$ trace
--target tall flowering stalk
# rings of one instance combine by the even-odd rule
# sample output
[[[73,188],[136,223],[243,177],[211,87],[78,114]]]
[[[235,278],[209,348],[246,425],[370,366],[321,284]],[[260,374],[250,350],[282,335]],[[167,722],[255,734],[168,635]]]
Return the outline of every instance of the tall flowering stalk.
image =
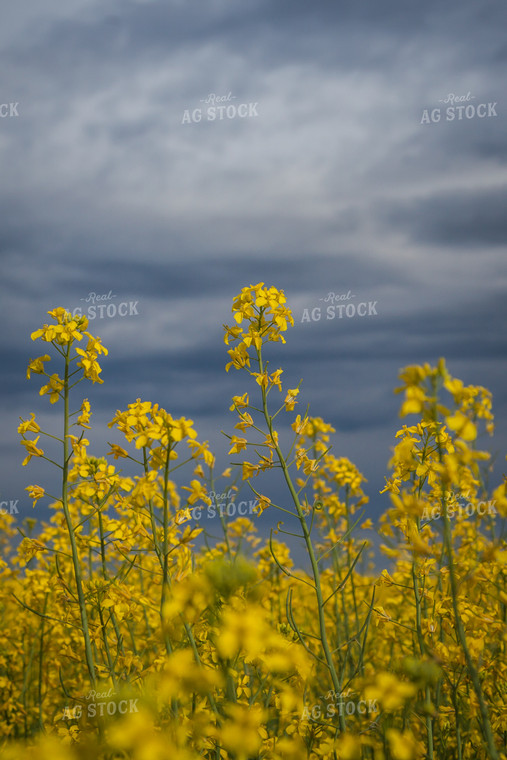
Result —
[[[431,556],[432,551],[428,543],[431,533],[427,525],[421,527],[421,515],[429,503],[440,502],[443,521],[443,548],[447,563],[447,570],[456,631],[477,700],[481,717],[481,730],[491,760],[499,760],[499,754],[494,741],[490,717],[478,672],[470,650],[461,612],[447,494],[450,489],[476,492],[481,480],[478,462],[489,458],[489,453],[476,450],[470,446],[476,440],[478,422],[485,419],[487,432],[492,433],[494,428],[490,392],[480,386],[464,386],[460,380],[452,378],[442,358],[435,368],[428,365],[407,367],[400,375],[403,384],[396,392],[404,392],[405,397],[399,416],[414,413],[421,415],[421,421],[417,426],[405,427],[396,435],[402,439],[396,448],[392,462],[395,466],[394,476],[387,483],[385,490],[390,490],[395,509],[390,514],[396,514],[413,554],[412,570],[416,608],[417,635],[421,654],[425,654],[427,649],[422,632],[422,598],[416,566],[420,563],[415,559],[421,555]],[[452,395],[455,409],[444,406],[438,397],[442,386]],[[427,716],[429,758],[433,757],[433,721]],[[400,489],[405,480],[412,481],[412,494]],[[429,686],[425,694],[429,703]],[[429,485],[429,493],[422,490]]]
[[[22,443],[26,448],[27,456],[23,462],[25,466],[33,456],[40,456],[56,465],[62,472],[61,501],[70,542],[75,583],[79,606],[87,667],[91,686],[96,687],[96,675],[88,615],[86,607],[82,573],[76,538],[76,533],[69,507],[69,467],[74,454],[78,452],[83,444],[83,431],[78,439],[69,429],[74,425],[88,428],[90,409],[86,399],[81,406],[81,414],[76,423],[70,423],[70,390],[85,379],[89,379],[94,383],[104,382],[99,376],[101,369],[97,361],[98,355],[109,353],[99,339],[87,332],[88,320],[83,316],[75,318],[62,307],[58,307],[47,313],[54,319],[56,324],[46,324],[31,334],[32,341],[39,339],[52,345],[64,360],[64,375],[62,379],[56,372],[50,375],[46,370],[44,364],[52,358],[47,354],[30,361],[27,371],[27,378],[31,378],[31,373],[44,375],[49,381],[40,390],[40,395],[49,395],[52,405],[63,399],[63,438],[58,438],[40,430],[32,414],[32,420],[22,422],[18,429],[23,437]],[[44,455],[43,451],[36,446],[39,437],[33,441],[26,440],[25,435],[28,431],[39,432],[62,443],[63,465],[58,464]],[[34,503],[44,495],[44,489],[38,486],[28,486],[29,494],[34,497]],[[75,347],[75,343],[82,340],[85,335],[88,339],[86,349]]]
[[[278,442],[278,433],[274,426],[274,419],[282,410],[291,411],[297,402],[299,388],[288,389],[284,402],[274,414],[270,413],[268,406],[268,395],[275,387],[282,392],[281,377],[283,370],[279,368],[270,374],[262,353],[263,345],[268,342],[286,342],[282,334],[289,324],[294,324],[291,312],[285,305],[286,301],[285,294],[274,287],[266,288],[262,282],[254,286],[245,287],[233,302],[232,310],[237,324],[232,327],[225,325],[224,343],[239,341],[238,345],[228,351],[231,359],[225,368],[246,369],[260,387],[262,400],[261,410],[249,405],[248,393],[241,397],[234,397],[232,409],[239,411],[240,422],[235,426],[243,430],[251,427],[266,437],[260,444],[248,443],[244,437],[232,436],[230,454],[242,451],[250,446],[264,449],[266,453],[261,455],[258,463],[242,462],[243,480],[247,480],[263,471],[277,466],[281,469],[295,508],[295,513],[275,504],[252,488],[259,498],[259,514],[270,506],[298,517],[312,569],[313,586],[316,597],[321,647],[334,689],[339,693],[341,689],[341,680],[337,672],[328,638],[319,564],[306,518],[307,504],[301,502],[299,496],[302,489],[297,489],[289,471],[292,464],[309,476],[317,471],[322,454],[316,459],[310,459],[304,447],[297,448],[294,459],[290,459],[292,451],[285,457]],[[256,425],[247,408],[262,413],[268,434]],[[306,422],[298,415],[295,423],[295,431],[297,435],[303,432]],[[253,348],[257,371],[250,370],[251,357],[248,351]],[[345,730],[345,718],[340,714],[339,718],[341,731]],[[307,649],[304,637],[300,635],[300,640]],[[318,661],[323,661],[312,652]],[[275,453],[277,462],[272,458]],[[246,322],[246,329],[241,325]]]
[[[165,648],[168,655],[172,654],[175,648],[171,642],[168,629],[172,618],[180,616],[195,662],[202,668],[201,659],[191,625],[184,618],[180,609],[176,610],[171,593],[172,579],[176,569],[178,578],[183,578],[189,573],[190,559],[189,543],[202,532],[202,528],[185,526],[182,532],[179,527],[189,518],[189,507],[201,498],[206,503],[211,503],[201,479],[203,475],[201,459],[212,469],[214,462],[214,457],[207,444],[198,442],[193,421],[184,417],[177,419],[159,405],[138,399],[124,411],[118,410],[108,427],[116,426],[124,435],[128,442],[135,442],[135,449],[141,452],[142,461],[132,456],[123,448],[113,444],[111,454],[116,457],[128,458],[142,466],[143,474],[138,478],[129,500],[130,504],[138,513],[146,515],[152,531],[150,541],[159,562],[161,572],[159,613]],[[173,471],[189,463],[198,461],[190,485],[181,487],[189,492],[186,509],[179,509],[180,499],[176,485],[170,477]],[[182,443],[187,443],[190,454],[185,460],[178,461]],[[217,708],[211,692],[207,695],[213,711],[217,714]],[[176,715],[179,707],[173,699],[172,707]]]

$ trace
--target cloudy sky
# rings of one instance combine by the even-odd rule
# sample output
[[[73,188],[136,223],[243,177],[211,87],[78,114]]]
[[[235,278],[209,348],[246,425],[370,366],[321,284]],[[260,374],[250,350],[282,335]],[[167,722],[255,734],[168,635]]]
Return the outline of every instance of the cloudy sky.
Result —
[[[112,436],[106,425],[116,410],[141,397],[194,420],[200,437],[209,440],[222,466],[227,464],[227,442],[220,430],[232,433],[231,395],[251,390],[246,374],[223,371],[227,359],[222,324],[231,321],[231,300],[242,287],[261,281],[285,290],[296,324],[271,360],[284,369],[287,388],[304,378],[300,403],[335,426],[334,453],[352,459],[368,479],[369,514],[375,519],[389,502],[380,495],[398,419],[397,373],[404,365],[446,358],[451,374],[492,390],[498,432],[488,445],[499,457],[492,484],[500,482],[507,452],[506,329],[507,258],[506,6],[498,0],[415,3],[404,0],[308,3],[297,0],[206,1],[27,0],[7,5],[0,13],[0,283],[2,323],[1,464],[0,499],[19,499],[19,520],[34,514],[23,487],[34,482],[48,487],[56,480],[47,463],[34,460],[25,469],[16,427],[33,410],[44,425],[54,426],[58,409],[38,397],[39,379],[25,381],[27,359],[41,353],[28,337],[57,305],[87,310],[89,294],[110,295],[109,304],[129,303],[127,316],[98,317],[89,324],[111,352],[102,363],[104,385],[85,389],[94,407],[92,440],[96,455],[103,455]],[[365,317],[327,319],[328,293],[350,294],[349,304],[374,303]],[[265,514],[260,529],[264,534],[278,517]],[[273,498],[287,498],[277,482],[270,480]],[[321,320],[301,320],[320,306]]]

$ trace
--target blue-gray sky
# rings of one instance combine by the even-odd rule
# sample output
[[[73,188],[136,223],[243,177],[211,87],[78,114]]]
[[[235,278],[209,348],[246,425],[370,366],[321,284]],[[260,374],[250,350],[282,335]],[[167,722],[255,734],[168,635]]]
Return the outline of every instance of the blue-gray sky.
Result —
[[[2,325],[1,462],[0,499],[19,499],[20,519],[34,513],[23,487],[55,481],[48,465],[34,460],[25,468],[16,424],[34,410],[42,422],[53,426],[56,409],[38,397],[39,379],[25,381],[27,359],[43,352],[29,338],[54,306],[82,307],[90,292],[115,295],[110,303],[137,302],[132,315],[90,321],[90,330],[100,335],[111,353],[103,363],[104,385],[86,391],[93,403],[95,453],[104,454],[112,414],[140,396],[194,420],[201,438],[208,439],[225,467],[227,447],[220,428],[232,432],[231,395],[249,390],[247,375],[232,371],[226,376],[222,323],[231,321],[231,300],[243,286],[261,281],[284,289],[296,321],[272,363],[284,368],[288,388],[303,378],[300,405],[335,425],[334,452],[352,459],[368,479],[369,511],[374,520],[388,502],[380,496],[398,420],[397,373],[404,365],[446,358],[451,374],[492,389],[498,430],[488,446],[500,456],[492,484],[500,483],[506,450],[507,134],[505,4],[496,0],[436,2],[302,2],[295,0],[190,3],[177,0],[126,2],[79,0],[27,0],[0,11],[0,115],[0,202],[0,282]],[[324,297],[350,291],[358,302],[376,302],[377,315],[327,320]],[[207,119],[208,95],[228,96],[225,106],[249,104],[246,117]],[[323,308],[321,321],[301,322],[305,309]],[[202,109],[201,121],[187,121],[195,109]],[[262,531],[272,523],[266,512]]]

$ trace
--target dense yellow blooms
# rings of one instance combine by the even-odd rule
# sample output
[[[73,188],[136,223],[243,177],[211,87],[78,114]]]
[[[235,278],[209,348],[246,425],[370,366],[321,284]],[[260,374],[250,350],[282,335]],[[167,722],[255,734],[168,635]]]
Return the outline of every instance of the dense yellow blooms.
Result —
[[[332,426],[319,417],[293,413],[301,395],[300,387],[282,390],[282,369],[270,370],[262,355],[265,342],[280,342],[293,319],[282,290],[260,284],[244,288],[233,301],[234,325],[224,327],[230,367],[243,370],[249,387],[231,398],[240,434],[228,435],[231,466],[215,479],[215,457],[187,417],[176,418],[157,404],[139,398],[115,414],[108,427],[121,436],[105,457],[93,457],[85,432],[91,428],[91,404],[74,389],[83,380],[101,383],[98,357],[108,352],[87,330],[87,318],[73,318],[61,307],[48,312],[54,321],[31,335],[53,346],[64,368],[48,375],[49,353],[30,360],[26,376],[43,375],[47,381],[40,391],[63,417],[61,438],[44,432],[33,414],[18,426],[27,466],[33,456],[59,468],[63,487],[54,498],[40,484],[25,487],[34,505],[49,497],[53,517],[46,523],[26,520],[20,544],[13,550],[15,517],[1,512],[0,755],[7,760],[107,760],[423,760],[507,760],[507,548],[499,520],[507,516],[507,479],[489,489],[484,470],[491,456],[475,446],[480,434],[494,432],[491,393],[479,386],[467,386],[449,374],[444,361],[405,368],[400,372],[401,416],[416,415],[397,432],[384,490],[391,502],[378,526],[388,567],[376,569],[366,530],[374,527],[364,476],[348,458],[331,454]],[[220,498],[240,499],[240,486],[258,497],[250,516],[230,517],[216,508]],[[281,505],[258,489],[267,469],[281,475],[289,488]],[[308,551],[308,567],[296,568],[283,535],[298,535]],[[215,508],[213,527],[191,517],[203,506]],[[274,530],[266,541],[256,535],[259,514]]]

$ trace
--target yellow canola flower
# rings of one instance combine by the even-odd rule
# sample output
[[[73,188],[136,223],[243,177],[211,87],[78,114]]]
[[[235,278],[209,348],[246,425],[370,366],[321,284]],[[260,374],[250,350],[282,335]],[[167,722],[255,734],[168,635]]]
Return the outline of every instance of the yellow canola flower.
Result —
[[[309,426],[309,419],[306,417],[302,419],[300,414],[298,414],[295,421],[292,423],[292,427],[295,432],[299,435],[304,435]]]
[[[261,748],[263,739],[267,738],[267,733],[264,727],[268,714],[258,703],[252,706],[239,704],[229,704],[226,709],[228,718],[218,732],[219,739],[225,748],[238,760],[246,760],[257,755]]]
[[[91,409],[90,404],[88,399],[84,399],[80,409],[81,413],[77,420],[77,425],[78,425],[87,429],[91,429],[89,423],[91,415]]]
[[[123,411],[117,410],[116,414],[107,426],[111,427],[116,424],[119,430],[124,433],[128,442],[135,440],[136,449],[151,447],[155,441],[159,441],[163,448],[171,447],[187,438],[189,446],[199,447],[199,451],[191,456],[198,456],[201,452],[207,464],[213,457],[210,451],[206,451],[206,444],[199,444],[194,440],[197,436],[192,420],[182,417],[178,419],[173,418],[167,411],[150,402],[143,402],[138,398],[135,402],[129,405],[127,410]],[[176,454],[170,458],[178,458]],[[152,461],[151,466],[156,462]]]
[[[337,483],[340,487],[350,486],[350,492],[354,495],[362,495],[361,486],[362,482],[367,482],[366,479],[354,464],[347,457],[336,458],[333,456],[328,455],[325,460],[326,464],[329,468],[332,480]]]
[[[243,431],[247,428],[253,426],[254,422],[252,416],[247,412],[240,412],[241,419],[234,427]]]
[[[42,356],[30,361],[27,369],[26,376],[27,380],[31,378],[31,372],[34,372],[36,374],[44,374],[45,370],[43,362],[50,361],[50,356],[46,354]]]
[[[412,386],[407,388],[405,393],[406,399],[403,403],[399,413],[400,418],[409,414],[418,414],[424,409],[424,403],[427,399],[426,395],[422,389],[416,386]]]
[[[40,395],[50,394],[50,403],[53,404],[57,402],[60,397],[62,391],[64,387],[64,381],[59,377],[57,373],[55,373],[49,377],[49,383],[41,387],[39,394]]]
[[[336,757],[340,760],[361,760],[362,752],[362,745],[360,737],[353,735],[349,733],[345,733],[330,748],[331,752],[334,749],[336,753]]]
[[[444,382],[444,386],[453,396],[456,403],[459,404],[462,400],[464,385],[461,380],[456,378],[452,378],[449,376]]]
[[[254,658],[261,655],[265,651],[269,630],[264,620],[264,612],[251,605],[242,611],[229,608],[225,610],[222,619],[222,629],[216,643],[217,650],[223,658],[231,659],[242,650],[248,658]]]
[[[24,562],[27,563],[39,552],[47,551],[47,547],[41,542],[37,539],[33,539],[25,537],[21,542],[18,550],[23,556]]]
[[[44,497],[45,493],[45,489],[37,485],[30,485],[25,488],[30,498],[34,499],[33,504],[33,509],[37,501]]]
[[[311,440],[319,436],[322,441],[329,441],[329,433],[335,433],[336,429],[331,424],[327,423],[320,417],[306,417],[302,422],[299,414],[292,426],[295,431],[300,435]],[[300,426],[302,426],[301,431],[296,428]]]
[[[392,673],[385,671],[377,674],[374,684],[367,686],[364,692],[366,699],[377,700],[380,704],[383,710],[390,712],[400,709],[404,705],[405,701],[416,695],[417,689],[414,684],[407,682],[401,681]]]
[[[28,431],[33,432],[40,432],[40,427],[35,421],[35,414],[31,413],[31,420],[23,420],[20,416],[21,423],[18,427],[17,432],[23,435]]]
[[[202,499],[208,505],[212,503],[210,498],[207,495],[206,489],[202,483],[198,479],[194,479],[190,481],[190,487],[186,486],[182,486],[182,489],[190,491],[190,494],[188,498],[188,504],[193,504],[197,501]]]
[[[405,383],[405,385],[395,389],[395,393],[399,393],[406,389],[404,387],[419,386],[432,372],[432,367],[426,362],[423,367],[416,365],[411,365],[404,368],[399,374],[400,379]]]
[[[267,372],[261,373],[252,372],[250,373],[255,379],[257,384],[262,388],[262,387],[267,388],[269,380]]]
[[[250,335],[244,336],[243,341],[243,345],[248,348],[254,343],[255,348],[260,350],[262,346],[262,338],[259,332],[254,330],[250,329]]]
[[[204,471],[201,464],[199,462],[194,469],[193,474],[197,477],[204,479],[205,476]]]
[[[402,733],[396,729],[389,727],[386,731],[386,737],[388,740],[391,753],[393,760],[416,760],[425,756],[424,750],[420,742],[418,742],[411,731],[407,730]]]
[[[114,459],[118,459],[119,457],[123,458],[127,458],[129,455],[127,451],[118,445],[116,444],[110,444],[111,448],[111,452],[108,452],[108,456],[113,455]]]
[[[208,442],[200,443],[196,440],[188,438],[190,439],[187,442],[188,447],[192,450],[192,458],[202,457],[204,462],[208,467],[213,468],[215,463],[215,457],[209,449],[208,446]],[[204,473],[202,473],[201,477],[204,477]]]
[[[242,334],[242,330],[240,326],[236,325],[231,327],[226,326],[228,325],[223,325],[224,329],[226,333],[224,337],[224,341],[226,345],[229,345],[229,339],[235,340]]]
[[[259,461],[258,467],[260,471],[265,471],[266,469],[270,469],[274,466],[273,461],[273,451],[274,450],[270,449],[269,456],[262,455]]]
[[[390,586],[394,584],[394,580],[385,568],[381,573],[380,578],[375,582],[375,586]]]
[[[247,448],[247,439],[242,437],[232,436],[231,439],[231,447],[228,454],[237,453]]]
[[[233,404],[231,405],[230,410],[231,411],[245,407],[249,407],[249,396],[247,392],[241,396],[236,395],[232,397]]]
[[[275,430],[273,430],[272,433],[268,433],[266,436],[264,443],[271,448],[275,448],[278,444],[278,432]]]
[[[44,451],[36,446],[36,445],[40,437],[39,435],[35,440],[24,440],[19,442],[26,447],[27,455],[23,462],[23,466],[27,464],[33,456],[38,457],[44,456]]]
[[[286,411],[292,411],[297,403],[296,397],[299,393],[299,389],[298,388],[294,389],[288,389],[284,402]]]
[[[100,338],[92,335],[88,332],[82,333],[88,337],[88,341],[86,351],[90,353],[101,354],[108,355],[108,349],[103,346]]]
[[[156,726],[154,716],[144,707],[135,712],[127,715],[120,720],[113,722],[108,728],[108,745],[121,753],[120,757],[130,756],[136,760],[150,760],[154,758],[172,757],[177,758],[188,758],[183,753],[179,753],[169,736],[162,736]]]
[[[172,652],[164,661],[160,671],[160,682],[157,687],[157,695],[161,702],[168,702],[173,698],[181,698],[182,693],[187,695],[187,699],[191,699],[194,693],[205,694],[209,689],[222,684],[222,677],[220,673],[211,669],[204,669],[196,662],[193,652],[189,647]]]
[[[46,736],[42,736],[40,740],[37,744],[37,748],[29,751],[28,748],[23,747],[20,751],[15,749],[15,754],[5,754],[5,760],[46,760],[76,760],[76,755],[72,747],[70,746],[75,738],[77,727],[69,726],[58,726],[56,733]],[[7,746],[4,751],[8,752]]]
[[[453,415],[445,418],[448,427],[456,432],[459,437],[466,441],[472,441],[476,439],[477,435],[477,429],[474,423],[465,415],[459,411]]]
[[[93,351],[85,351],[77,347],[76,353],[82,357],[76,366],[83,368],[84,377],[91,379],[94,384],[96,382],[103,383],[103,381],[99,376],[102,370],[96,359],[98,355]]]
[[[232,349],[227,352],[231,356],[231,361],[227,364],[225,368],[227,373],[232,365],[236,369],[241,369],[245,367],[250,367],[250,358],[247,351],[244,343],[241,344]]]
[[[264,288],[264,282],[259,283],[243,288],[240,294],[233,299],[232,312],[236,323],[233,327],[223,326],[225,331],[224,342],[228,345],[230,341],[242,340],[236,348],[228,351],[232,361],[226,365],[226,372],[233,366],[237,369],[250,365],[248,350],[253,344],[257,352],[261,349],[263,341],[280,341],[285,342],[282,332],[286,331],[289,323],[293,326],[294,322],[290,309],[285,306],[286,300],[283,290],[278,290],[274,287]],[[247,329],[242,329],[242,322],[249,322]],[[278,376],[275,376],[275,384],[278,384]]]
[[[245,480],[253,476],[258,476],[260,469],[259,465],[255,465],[246,461],[242,463],[242,479]]]
[[[283,371],[282,369],[277,369],[270,377],[269,379],[272,386],[276,385],[281,393],[282,390],[281,382],[280,378]]]
[[[259,516],[271,505],[271,501],[268,497],[261,495],[261,496],[258,503],[254,508],[254,510]]]
[[[57,325],[49,325],[45,324],[43,328],[36,331],[31,334],[31,339],[36,341],[39,337],[46,342],[54,342],[62,346],[70,344],[75,340],[82,340],[83,336],[79,328],[83,323],[79,320],[73,319],[71,314],[66,312],[62,307],[46,312],[57,320]]]

